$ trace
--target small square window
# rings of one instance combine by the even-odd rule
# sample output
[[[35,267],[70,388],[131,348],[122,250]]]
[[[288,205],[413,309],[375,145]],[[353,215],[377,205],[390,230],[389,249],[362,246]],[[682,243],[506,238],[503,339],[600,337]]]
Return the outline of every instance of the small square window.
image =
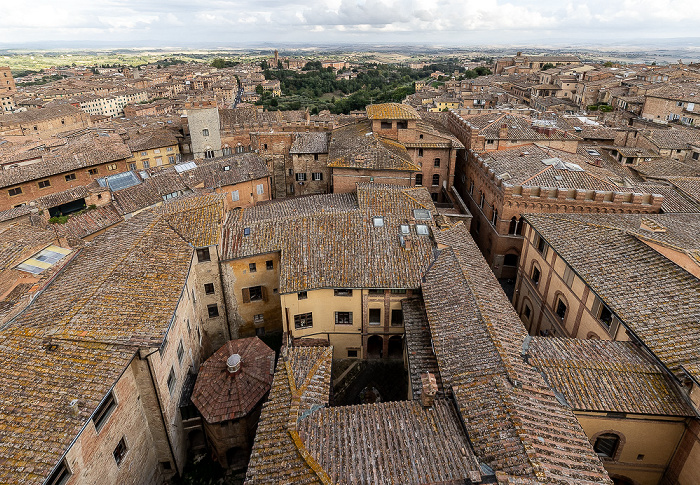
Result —
[[[347,352],[347,357],[350,358],[357,358],[358,356],[358,350],[354,349],[348,349]]]
[[[125,439],[123,436],[122,438],[113,452],[113,455],[117,466],[120,466],[128,450],[126,444]]]
[[[266,263],[266,270],[274,270],[274,265],[273,260],[267,260]]]
[[[209,295],[210,294],[214,294],[215,292],[215,288],[213,283],[205,283],[204,286],[205,294]]]
[[[50,180],[47,179],[47,180],[40,181],[38,182],[38,186],[39,188],[43,188],[50,187],[51,185]]]
[[[298,300],[308,299],[308,295],[306,291],[300,291],[302,292],[298,292],[297,297],[298,295]]]
[[[65,180],[68,181],[76,180],[76,174],[74,173],[69,174],[65,175]]]
[[[219,316],[218,305],[216,304],[209,304],[208,306],[207,304],[208,315],[210,318],[217,317]]]
[[[254,317],[254,324],[257,325],[255,326],[264,324],[264,315],[262,314],[255,314]]]
[[[197,251],[198,262],[206,262],[210,261],[210,255],[209,248],[198,248]]]
[[[257,271],[256,267],[256,263],[249,263],[249,270],[252,274],[253,273]]]
[[[202,132],[202,136],[206,137],[209,136],[209,130],[207,129],[203,129]]]

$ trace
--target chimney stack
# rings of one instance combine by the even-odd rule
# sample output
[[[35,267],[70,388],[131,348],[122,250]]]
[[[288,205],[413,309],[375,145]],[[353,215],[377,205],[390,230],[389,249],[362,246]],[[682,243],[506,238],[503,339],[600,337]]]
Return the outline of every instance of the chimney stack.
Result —
[[[72,417],[76,418],[79,416],[79,412],[78,399],[72,399],[74,400],[70,401],[69,406]]]
[[[421,403],[424,408],[430,408],[433,406],[437,392],[437,384],[435,376],[431,373],[427,372],[421,375],[422,392],[421,393]]]
[[[508,134],[508,125],[504,123],[504,124],[501,125],[499,129],[499,139],[502,139],[507,138]]]

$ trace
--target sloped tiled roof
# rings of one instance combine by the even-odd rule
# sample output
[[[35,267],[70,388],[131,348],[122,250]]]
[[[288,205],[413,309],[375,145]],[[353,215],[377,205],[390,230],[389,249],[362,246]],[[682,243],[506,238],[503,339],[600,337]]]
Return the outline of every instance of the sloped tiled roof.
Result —
[[[436,241],[447,246],[425,275],[423,287],[424,300],[436,355],[444,385],[451,387],[477,456],[498,473],[504,473],[526,483],[559,483],[576,484],[611,483],[603,466],[570,408],[561,404],[539,373],[522,359],[521,352],[527,334],[521,322],[464,226],[460,224],[454,228],[436,233]]]
[[[428,372],[435,376],[439,394],[443,392],[443,386],[436,358],[432,348],[431,333],[422,302],[418,299],[404,299],[402,303],[406,345],[413,398],[418,399],[422,392],[421,375]]]
[[[313,154],[328,153],[328,133],[324,132],[310,132],[308,133],[296,133],[289,154]]]
[[[337,129],[332,132],[328,153],[328,166],[335,168],[347,168],[377,170],[420,171],[420,167],[414,162],[403,144],[380,136],[372,132],[370,121],[361,121]]]
[[[691,371],[691,376],[700,383],[700,364],[700,330],[697,324],[700,319],[700,281],[639,239],[643,237],[673,245],[692,253],[697,249],[697,235],[700,231],[700,222],[695,215],[643,215],[667,228],[667,233],[654,233],[639,229],[641,215],[602,215],[542,214],[525,216],[528,222],[622,321],[624,325],[656,355],[660,361],[681,379],[685,378],[684,368]]]
[[[416,120],[420,119],[420,116],[414,108],[408,105],[399,103],[385,103],[381,104],[375,104],[366,106],[367,117],[371,120],[375,119],[380,120]]]
[[[678,416],[695,416],[693,412],[682,396],[680,391],[660,367],[654,363],[630,342],[542,337],[534,337],[528,348],[529,361],[543,373],[552,387],[563,395],[574,410]]]
[[[399,225],[412,222],[412,209],[427,209],[434,214],[435,209],[426,188],[408,188],[375,184],[358,184],[357,203],[353,194],[334,194],[314,196],[231,211],[223,227],[222,260],[234,259],[277,251],[281,251],[280,282],[280,294],[316,288],[418,288],[421,275],[430,262],[433,244],[427,235],[418,235],[413,227],[409,229],[412,248],[408,250],[402,247],[399,237]],[[372,220],[374,216],[383,217],[383,226],[375,227]],[[425,223],[433,227],[432,219]]]

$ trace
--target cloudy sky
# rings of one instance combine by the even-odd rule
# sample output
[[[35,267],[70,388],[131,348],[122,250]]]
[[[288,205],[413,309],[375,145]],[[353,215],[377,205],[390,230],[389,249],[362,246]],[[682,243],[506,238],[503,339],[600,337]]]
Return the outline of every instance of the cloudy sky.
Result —
[[[161,45],[184,46],[209,42],[233,45],[268,42],[288,42],[318,44],[351,42],[392,43],[495,44],[582,41],[603,43],[637,39],[700,37],[700,0],[356,0],[214,0],[203,2],[190,0],[33,0],[30,7],[23,1],[4,0],[0,44],[68,42],[97,41],[134,45]]]

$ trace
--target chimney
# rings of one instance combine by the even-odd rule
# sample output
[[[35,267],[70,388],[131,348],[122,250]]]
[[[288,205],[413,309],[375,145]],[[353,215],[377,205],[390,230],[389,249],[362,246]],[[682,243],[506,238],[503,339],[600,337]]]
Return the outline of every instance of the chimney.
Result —
[[[70,401],[69,406],[71,414],[72,417],[77,418],[79,415],[79,410],[78,399],[74,399]]]
[[[241,363],[241,358],[239,354],[232,354],[226,361],[228,371],[230,374],[234,374],[240,371]]]
[[[507,138],[508,134],[508,125],[504,123],[504,124],[501,125],[499,129],[499,139],[502,139]]]
[[[421,383],[422,387],[421,396],[421,403],[424,408],[430,408],[434,405],[435,398],[437,391],[437,384],[435,376],[431,373],[427,372],[421,375]]]

